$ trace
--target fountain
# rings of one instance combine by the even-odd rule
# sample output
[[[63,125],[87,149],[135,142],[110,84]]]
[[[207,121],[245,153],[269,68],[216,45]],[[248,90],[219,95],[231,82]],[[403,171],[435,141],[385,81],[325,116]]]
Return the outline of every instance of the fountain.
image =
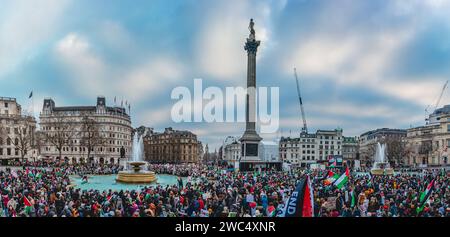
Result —
[[[146,184],[154,182],[157,180],[155,173],[151,171],[146,170],[147,162],[144,161],[143,152],[143,137],[138,135],[136,131],[133,138],[132,151],[132,161],[128,162],[128,166],[124,171],[120,171],[117,176],[116,181],[118,182],[125,183],[142,184]]]
[[[390,169],[389,163],[385,161],[385,157],[386,145],[384,144],[377,143],[377,146],[375,155],[374,160],[374,164],[370,172],[374,175],[394,175],[394,171],[391,167]]]

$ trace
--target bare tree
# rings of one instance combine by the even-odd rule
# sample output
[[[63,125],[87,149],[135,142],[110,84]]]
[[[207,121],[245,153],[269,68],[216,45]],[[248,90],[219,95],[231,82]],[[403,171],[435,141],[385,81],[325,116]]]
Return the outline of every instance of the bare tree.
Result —
[[[14,123],[18,125],[18,126],[14,128],[14,133],[15,135],[13,140],[12,138],[12,141],[15,147],[15,149],[19,151],[21,158],[21,160],[24,160],[29,151],[33,148],[34,136],[35,129],[34,124],[35,124],[32,117],[26,116],[19,116],[15,119]]]
[[[34,134],[34,139],[33,148],[37,150],[37,154],[38,156],[42,153],[41,152],[43,145],[44,147],[45,135],[43,131],[36,131]]]
[[[7,137],[6,125],[5,127],[1,120],[0,119],[0,145],[3,145],[3,143],[7,142],[5,141]]]
[[[87,158],[89,159],[91,154],[91,150],[95,150],[96,147],[106,144],[107,140],[107,139],[103,130],[102,132],[102,128],[100,124],[93,118],[87,115],[84,115],[82,119],[82,123],[81,127],[80,136],[81,140],[80,141],[81,145],[85,147],[87,150]]]
[[[56,148],[58,150],[59,158],[62,159],[62,151],[65,146],[71,145],[72,139],[77,133],[75,122],[72,118],[61,115],[53,115],[46,124],[50,129],[45,133],[45,137],[46,141]]]
[[[376,143],[372,143],[367,145],[367,152],[364,153],[364,157],[363,157],[365,161],[364,162],[367,167],[370,167],[374,161],[374,158],[376,151],[377,144]]]
[[[426,141],[422,142],[419,148],[419,154],[424,155],[425,155],[426,159],[426,161],[421,163],[428,163],[429,156],[433,150],[433,148],[431,140],[430,141]]]
[[[2,147],[5,143],[6,145],[7,135],[6,127],[2,122],[0,118],[0,147]],[[4,150],[3,152],[5,152]]]
[[[404,158],[408,152],[406,148],[406,142],[400,137],[387,137],[384,141],[387,147],[387,158],[396,165],[402,165],[404,162]]]

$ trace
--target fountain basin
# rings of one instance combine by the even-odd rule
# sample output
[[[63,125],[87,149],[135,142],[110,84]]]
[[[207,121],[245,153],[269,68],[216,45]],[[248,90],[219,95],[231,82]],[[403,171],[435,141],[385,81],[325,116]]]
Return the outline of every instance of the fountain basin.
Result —
[[[375,162],[373,167],[370,171],[372,175],[394,175],[394,169],[393,169],[389,167],[389,163],[385,162]]]
[[[151,171],[147,171],[142,169],[142,166],[146,165],[148,163],[141,161],[136,161],[134,162],[129,162],[129,165],[133,167],[132,168],[131,170],[120,171],[117,176],[116,181],[121,183],[142,184],[147,184],[151,183],[156,182],[157,178],[155,173]]]
[[[143,184],[135,183],[128,183],[116,182],[117,174],[112,174],[110,175],[90,175],[87,183],[83,182],[83,180],[80,176],[76,175],[70,175],[71,185],[82,190],[94,190],[105,191],[112,190],[118,192],[122,190],[124,191],[128,190],[129,191],[134,190],[138,191],[145,187],[157,187],[158,185],[165,186],[170,185],[170,186],[178,184],[178,176],[171,175],[167,174],[156,174],[157,178],[157,182]],[[183,183],[187,183],[187,178],[182,177]]]
[[[120,171],[117,176],[116,181],[121,183],[140,184],[146,184],[153,183],[157,181],[157,178],[155,173],[150,171],[142,171],[138,172],[130,171]]]

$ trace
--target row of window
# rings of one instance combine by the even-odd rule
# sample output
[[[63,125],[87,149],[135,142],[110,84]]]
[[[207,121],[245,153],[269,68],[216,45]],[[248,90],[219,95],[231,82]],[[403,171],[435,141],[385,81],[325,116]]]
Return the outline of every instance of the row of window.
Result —
[[[3,155],[10,156],[12,155],[12,151],[14,151],[14,155],[17,156],[19,155],[19,150],[17,149],[5,148],[7,149],[1,148],[0,149],[0,156],[5,156]]]
[[[94,152],[95,150],[98,152],[120,153],[120,147],[106,147],[108,148],[102,147],[98,147],[96,148],[91,148],[91,152]],[[62,150],[62,152],[86,152],[88,148],[84,147],[63,147]],[[46,152],[56,152],[58,151],[56,147],[48,147],[49,146],[45,147],[45,149]],[[125,151],[128,152],[128,150],[129,149],[125,148]]]
[[[342,153],[339,151],[329,151],[331,152],[325,151],[324,154],[321,150],[319,153],[319,156],[321,156],[325,154],[325,156],[330,155],[339,155]],[[300,156],[300,154],[298,153],[290,153],[290,157],[288,158],[299,158]],[[281,154],[281,158],[287,159],[287,153],[282,152]],[[313,151],[310,153],[305,153],[303,150],[302,154],[315,154],[315,152]],[[307,156],[301,156],[304,157],[309,157]],[[313,157],[315,156],[310,156]]]
[[[8,146],[16,144],[19,144],[19,139],[17,138],[14,139],[14,143],[13,143],[11,138],[9,138],[9,137],[5,139],[6,141],[6,143],[4,143],[3,137],[2,139],[0,136],[0,146],[4,145],[5,144]]]

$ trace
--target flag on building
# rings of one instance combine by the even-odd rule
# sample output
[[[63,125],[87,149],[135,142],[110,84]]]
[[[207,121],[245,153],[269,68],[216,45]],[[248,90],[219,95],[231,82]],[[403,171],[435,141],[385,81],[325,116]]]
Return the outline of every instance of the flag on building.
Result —
[[[347,167],[345,171],[333,184],[339,189],[341,189],[348,181],[350,177],[350,175],[348,167]]]
[[[418,213],[422,212],[426,204],[434,189],[435,180],[433,179],[428,185],[425,191],[421,193],[420,197],[419,198],[419,205],[417,208],[417,213]]]
[[[286,203],[284,212],[281,216],[290,217],[314,217],[313,191],[310,180],[309,176],[306,176],[300,180],[295,190],[291,195]]]

